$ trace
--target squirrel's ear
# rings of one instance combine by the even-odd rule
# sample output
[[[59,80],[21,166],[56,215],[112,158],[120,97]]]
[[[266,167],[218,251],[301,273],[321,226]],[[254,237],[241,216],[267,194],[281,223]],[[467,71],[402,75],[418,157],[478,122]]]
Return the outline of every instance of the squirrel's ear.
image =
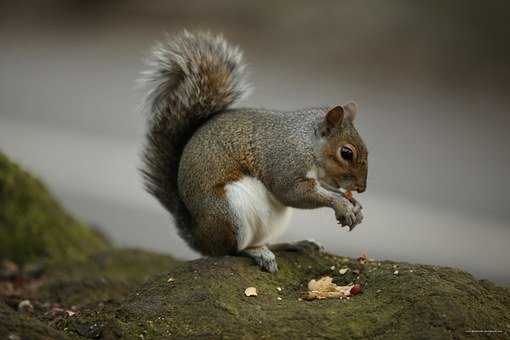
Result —
[[[344,108],[339,105],[334,107],[327,112],[324,120],[319,130],[322,137],[330,135],[332,129],[340,127],[342,122],[344,118]]]
[[[352,101],[351,101],[343,105],[342,106],[343,110],[346,118],[352,121],[355,119],[358,109],[358,107],[356,103]]]
[[[336,126],[340,126],[343,120],[344,116],[344,110],[343,106],[335,106],[327,112],[326,117],[327,126],[331,128]]]

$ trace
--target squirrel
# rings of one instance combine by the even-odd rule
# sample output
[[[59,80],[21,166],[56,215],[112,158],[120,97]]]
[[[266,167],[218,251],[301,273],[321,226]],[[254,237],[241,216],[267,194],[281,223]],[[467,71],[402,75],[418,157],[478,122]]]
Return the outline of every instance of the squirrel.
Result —
[[[367,174],[367,148],[353,124],[358,109],[354,102],[330,107],[324,106],[288,112],[262,109],[242,108],[230,108],[233,103],[245,97],[250,91],[241,50],[227,43],[222,36],[215,36],[210,33],[185,31],[164,42],[158,44],[149,58],[144,80],[149,90],[146,99],[148,133],[142,156],[144,165],[141,169],[146,190],[156,198],[173,216],[178,232],[190,247],[207,256],[238,255],[250,256],[264,270],[275,273],[278,269],[274,253],[268,248],[268,242],[282,233],[288,221],[291,208],[309,209],[328,207],[333,209],[339,224],[352,229],[363,220],[360,203],[345,193],[354,190],[360,193],[365,191]]]

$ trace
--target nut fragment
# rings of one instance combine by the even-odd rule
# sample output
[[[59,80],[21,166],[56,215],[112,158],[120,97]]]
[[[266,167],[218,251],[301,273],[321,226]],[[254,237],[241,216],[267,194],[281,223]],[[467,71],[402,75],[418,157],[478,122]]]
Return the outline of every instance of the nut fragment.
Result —
[[[326,276],[318,280],[312,280],[308,283],[308,287],[309,291],[302,297],[306,300],[322,299],[331,298],[337,298],[342,299],[347,297],[351,295],[350,291],[354,285],[340,286],[333,283],[331,277]]]
[[[363,252],[357,259],[358,262],[363,265],[364,264],[368,261],[368,256],[367,252]]]
[[[342,195],[350,201],[352,202],[353,198],[353,196],[352,191],[347,191]]]
[[[257,296],[257,289],[254,287],[249,287],[245,289],[244,294],[249,297],[252,296]]]
[[[357,295],[361,293],[362,293],[362,286],[359,284],[354,284],[350,290],[350,295]]]
[[[34,308],[30,301],[28,300],[22,300],[18,305],[18,310],[21,312],[25,313],[29,313],[33,312]]]
[[[317,291],[328,292],[336,291],[336,288],[335,290],[336,285],[332,283],[332,278],[328,276],[326,276],[321,278],[318,280],[311,279],[308,284],[308,289],[311,291]]]

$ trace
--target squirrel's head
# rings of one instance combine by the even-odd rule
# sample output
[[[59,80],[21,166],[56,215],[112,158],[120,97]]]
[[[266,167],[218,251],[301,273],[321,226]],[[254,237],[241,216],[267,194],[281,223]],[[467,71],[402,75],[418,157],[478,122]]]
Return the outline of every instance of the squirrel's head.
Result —
[[[319,180],[329,186],[350,191],[364,192],[366,188],[367,168],[367,149],[362,139],[353,124],[357,111],[357,106],[353,101],[346,104],[335,106],[327,111],[317,130],[317,136],[319,140]]]

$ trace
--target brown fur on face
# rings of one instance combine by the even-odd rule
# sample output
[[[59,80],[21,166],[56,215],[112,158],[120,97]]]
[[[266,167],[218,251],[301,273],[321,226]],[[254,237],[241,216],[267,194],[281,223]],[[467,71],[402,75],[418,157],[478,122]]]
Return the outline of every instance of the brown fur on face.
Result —
[[[362,193],[366,188],[367,167],[368,163],[367,159],[368,153],[364,143],[353,124],[354,114],[352,112],[347,115],[338,114],[338,106],[328,112],[324,124],[325,124],[323,136],[326,139],[322,149],[322,159],[320,165],[324,173],[321,179],[328,184],[337,188],[341,187],[347,190],[355,190]],[[354,157],[352,161],[345,160],[341,157],[340,150],[346,144],[353,146],[355,150]],[[333,115],[334,119],[331,119],[329,112],[336,111]]]

